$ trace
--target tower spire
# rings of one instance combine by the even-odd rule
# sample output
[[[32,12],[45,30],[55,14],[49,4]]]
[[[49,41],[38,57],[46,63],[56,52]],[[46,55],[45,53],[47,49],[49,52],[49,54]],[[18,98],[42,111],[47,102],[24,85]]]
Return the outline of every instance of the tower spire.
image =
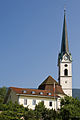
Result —
[[[68,41],[67,31],[66,20],[66,11],[64,8],[64,17],[63,28],[62,39],[61,50],[58,56],[58,60],[59,74],[59,78],[58,76],[59,83],[62,87],[63,90],[66,95],[71,96],[72,96],[72,57],[70,52],[69,54]]]
[[[61,49],[61,53],[69,53],[68,42],[67,30],[66,19],[66,9],[64,7],[64,18],[63,29],[62,40]]]

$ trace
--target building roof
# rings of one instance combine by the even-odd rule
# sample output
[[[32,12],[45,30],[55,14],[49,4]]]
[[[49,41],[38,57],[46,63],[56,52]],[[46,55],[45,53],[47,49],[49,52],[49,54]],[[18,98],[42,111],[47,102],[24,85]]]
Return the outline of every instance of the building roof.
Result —
[[[57,94],[61,94],[65,95],[65,93],[63,91],[61,86],[60,85],[56,85],[55,88],[55,93]]]
[[[47,80],[45,80],[40,84],[43,85],[50,85],[56,83],[54,84],[59,84],[55,81],[57,80],[55,80],[50,76],[49,76],[45,79]]]
[[[39,85],[38,89],[43,90],[47,90],[54,91],[55,88],[55,93],[58,94],[63,94],[64,96],[64,93],[62,89],[61,84],[60,86],[56,80],[55,80],[50,76],[49,76],[45,79],[47,80],[45,80],[40,84],[42,85]],[[55,87],[54,89],[54,85],[55,83]]]
[[[64,12],[64,20],[63,29],[62,40],[61,49],[61,53],[69,53],[68,42],[67,29],[66,20],[65,9]]]
[[[48,96],[54,96],[54,91],[44,90],[34,89],[22,88],[10,87],[10,89],[11,89],[15,92],[17,93],[15,94],[19,94],[30,95],[35,95]],[[55,94],[55,97],[57,97],[59,96]],[[51,95],[48,94],[51,93]],[[43,94],[42,95],[42,93],[43,93]]]

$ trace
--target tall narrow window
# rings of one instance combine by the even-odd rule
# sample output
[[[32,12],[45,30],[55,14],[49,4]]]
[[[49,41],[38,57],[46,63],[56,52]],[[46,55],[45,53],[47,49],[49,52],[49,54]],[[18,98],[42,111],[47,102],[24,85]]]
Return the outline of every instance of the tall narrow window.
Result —
[[[24,105],[27,105],[27,99],[24,99]]]
[[[50,106],[52,106],[52,102],[50,100],[49,105]]]
[[[68,76],[68,70],[66,68],[64,71],[64,75],[67,76]]]
[[[32,105],[36,105],[36,100],[33,100],[32,103]]]

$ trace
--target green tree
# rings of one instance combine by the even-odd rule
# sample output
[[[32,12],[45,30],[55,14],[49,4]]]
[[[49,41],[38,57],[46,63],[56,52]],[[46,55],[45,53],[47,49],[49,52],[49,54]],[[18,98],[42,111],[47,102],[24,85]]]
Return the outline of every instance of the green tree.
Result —
[[[75,119],[80,120],[80,102],[77,98],[75,99],[76,98],[66,96],[65,98],[61,100],[61,105],[60,114],[62,118],[62,120],[77,120]]]
[[[55,110],[51,109],[44,108],[46,107],[45,106],[43,102],[40,102],[37,106],[36,104],[35,111],[35,115],[37,120],[58,120],[60,119],[56,119],[58,118],[58,114]]]
[[[4,102],[5,94],[6,96],[7,88],[6,87],[2,87],[1,89],[0,87],[0,105]]]
[[[43,119],[44,116],[46,116],[47,110],[45,107],[44,102],[39,102],[38,105],[35,106],[35,112],[36,118],[37,120],[42,119]]]
[[[27,110],[28,112],[28,108],[24,108],[23,106],[18,104],[19,103],[12,104],[14,103],[10,102],[7,104],[3,104],[3,106],[4,106],[2,111],[0,115],[0,120],[3,120],[2,118],[4,118],[4,120],[15,120],[20,120],[21,117],[25,115],[24,114]]]
[[[29,109],[29,110],[24,113],[24,119],[27,120],[36,120],[35,114],[34,110]]]

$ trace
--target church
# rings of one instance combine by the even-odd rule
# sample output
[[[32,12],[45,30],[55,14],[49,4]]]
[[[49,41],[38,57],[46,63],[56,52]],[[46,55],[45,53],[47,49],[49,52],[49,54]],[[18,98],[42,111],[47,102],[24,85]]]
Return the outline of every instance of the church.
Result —
[[[17,101],[21,106],[21,104],[25,107],[27,107],[34,110],[35,109],[35,105],[42,101],[43,101],[46,108],[52,109],[52,108],[56,110],[60,108],[60,99],[67,95],[70,96],[72,96],[72,57],[70,51],[69,53],[68,40],[67,31],[66,18],[66,14],[64,9],[64,15],[63,28],[62,39],[61,48],[60,52],[58,56],[58,82],[53,78],[50,76],[49,76],[39,85],[37,89],[22,88],[10,87],[9,88],[6,95],[4,102],[5,103],[9,103],[7,102],[12,101],[14,104]]]

